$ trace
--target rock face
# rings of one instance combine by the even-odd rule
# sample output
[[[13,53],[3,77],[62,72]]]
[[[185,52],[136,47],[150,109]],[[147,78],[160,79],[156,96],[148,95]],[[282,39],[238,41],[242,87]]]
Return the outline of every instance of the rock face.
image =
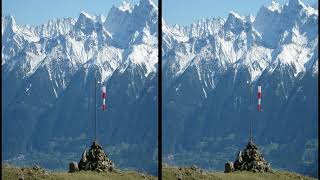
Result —
[[[89,151],[88,152],[85,150],[82,155],[82,157],[79,163],[78,168],[80,171],[83,170],[89,170],[101,172],[103,171],[108,172],[114,170],[114,163],[109,159],[100,145],[95,141],[94,141]],[[68,170],[71,172],[71,169]]]
[[[234,171],[234,167],[233,162],[228,162],[226,163],[225,164],[225,171],[223,172],[228,173],[229,173]]]
[[[79,171],[78,163],[76,162],[72,162],[70,163],[69,164],[69,172],[71,173]]]
[[[249,141],[249,142],[244,150],[239,152],[238,155],[238,156],[234,164],[234,169],[235,171],[240,170],[244,170],[256,172],[266,172],[271,170],[271,167],[269,163],[265,160],[263,156],[260,152],[255,144],[251,141]]]

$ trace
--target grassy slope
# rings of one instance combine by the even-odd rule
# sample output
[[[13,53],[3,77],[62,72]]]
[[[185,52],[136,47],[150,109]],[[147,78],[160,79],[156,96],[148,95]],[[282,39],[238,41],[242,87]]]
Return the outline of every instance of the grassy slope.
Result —
[[[68,172],[48,172],[44,173],[40,171],[33,170],[32,168],[24,168],[24,171],[20,168],[8,166],[2,166],[2,172],[1,179],[6,180],[17,179],[23,174],[25,180],[32,180],[36,179],[41,180],[45,179],[48,180],[53,180],[53,179],[57,180],[61,179],[62,180],[103,180],[107,179],[118,180],[128,180],[149,179],[156,179],[158,178],[154,177],[148,175],[144,175],[140,173],[134,172],[114,172],[106,173],[100,172],[102,173],[87,171],[89,172],[66,173]]]
[[[240,172],[227,173],[219,172],[207,172],[205,171],[203,172],[192,170],[189,168],[166,167],[165,167],[164,166],[162,173],[163,180],[175,180],[179,179],[184,180],[193,180],[197,179],[206,180],[257,180],[312,180],[313,178],[308,177],[295,173],[288,172],[282,171],[278,171],[271,173],[256,173],[244,171]]]

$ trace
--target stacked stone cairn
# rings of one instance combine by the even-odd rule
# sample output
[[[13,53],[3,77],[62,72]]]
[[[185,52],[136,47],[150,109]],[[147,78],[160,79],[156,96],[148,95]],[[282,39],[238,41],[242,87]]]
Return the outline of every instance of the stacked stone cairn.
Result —
[[[247,170],[245,171],[260,172],[266,172],[271,171],[271,167],[269,163],[266,161],[261,153],[258,149],[256,145],[251,141],[249,141],[249,142],[244,150],[239,152],[236,160],[234,163],[230,162],[226,163],[225,166],[225,173],[241,170],[239,171]]]
[[[95,141],[94,141],[89,151],[88,152],[85,150],[82,155],[82,157],[79,163],[73,162],[69,164],[69,172],[75,172],[83,170],[87,171],[88,170],[100,172],[110,172],[114,170],[114,163],[109,159],[100,145]]]

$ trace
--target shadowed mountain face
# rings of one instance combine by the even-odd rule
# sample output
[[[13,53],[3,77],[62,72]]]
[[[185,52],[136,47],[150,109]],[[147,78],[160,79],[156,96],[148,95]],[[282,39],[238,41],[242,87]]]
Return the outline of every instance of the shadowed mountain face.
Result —
[[[94,104],[89,99],[94,97],[94,72],[97,71],[97,121],[98,140],[117,168],[137,170],[157,174],[157,68],[158,57],[157,34],[157,7],[149,0],[141,0],[136,6],[125,4],[119,7],[113,7],[105,19],[100,16],[92,16],[84,12],[80,14],[78,19],[60,19],[50,21],[46,24],[36,27],[18,26],[11,16],[2,17],[2,91],[2,116],[3,132],[2,136],[3,148],[2,155],[4,161],[19,165],[31,165],[35,163],[50,169],[67,169],[69,161],[80,161],[81,153],[92,144],[94,124],[93,120]],[[102,103],[101,92],[102,83],[107,88],[106,111],[102,112],[101,107]]]
[[[304,4],[298,0],[292,0],[287,4],[282,6],[274,2],[268,7],[261,7],[256,17],[251,16],[243,17],[233,12],[230,13],[227,19],[203,19],[187,27],[169,26],[164,23],[163,32],[164,41],[163,50],[163,118],[163,156],[164,162],[175,165],[189,165],[196,164],[202,168],[223,170],[225,162],[234,160],[238,151],[242,150],[248,141],[249,137],[250,120],[253,120],[253,136],[254,140],[272,167],[294,171],[316,176],[318,171],[318,83],[318,10]],[[262,85],[262,112],[257,112],[257,85]]]

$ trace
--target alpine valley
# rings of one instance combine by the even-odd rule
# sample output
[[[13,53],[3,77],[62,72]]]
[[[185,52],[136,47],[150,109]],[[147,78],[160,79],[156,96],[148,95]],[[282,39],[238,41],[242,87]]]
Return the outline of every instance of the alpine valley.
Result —
[[[190,166],[194,164],[202,168],[214,170],[223,170],[225,162],[235,160],[238,152],[244,148],[249,139],[250,120],[253,120],[253,139],[273,168],[298,172],[317,177],[318,173],[318,11],[317,4],[313,6],[306,5],[299,0],[289,0],[288,4],[281,5],[273,1],[270,5],[261,7],[256,16],[243,16],[231,11],[226,19],[221,18],[203,19],[188,26],[168,25],[163,19],[163,44],[162,48],[163,80],[163,132],[163,162],[175,166]],[[262,112],[257,112],[257,85],[262,85]]]
[[[107,16],[99,15],[94,16],[82,11],[77,19],[69,18],[51,20],[44,24],[38,26],[18,25],[12,16],[2,16],[2,145],[2,162],[22,166],[32,166],[36,164],[48,169],[67,170],[69,161],[80,161],[81,153],[92,144],[94,124],[93,118],[94,108],[93,102],[89,100],[94,94],[94,79],[95,71],[99,82],[97,86],[97,122],[98,140],[117,168],[135,170],[152,174],[157,174],[158,161],[157,152],[157,141],[158,137],[157,124],[157,93],[158,31],[158,7],[150,0],[141,0],[138,4],[132,5],[125,3],[118,7],[113,6],[109,11]],[[107,110],[102,112],[101,83],[107,86]]]

